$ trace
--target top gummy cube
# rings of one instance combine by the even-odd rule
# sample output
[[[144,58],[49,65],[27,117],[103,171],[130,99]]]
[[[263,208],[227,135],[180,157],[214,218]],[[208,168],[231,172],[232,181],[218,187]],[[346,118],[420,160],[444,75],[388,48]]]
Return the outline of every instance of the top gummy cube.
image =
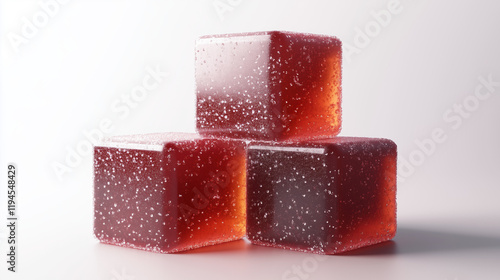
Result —
[[[207,135],[268,140],[311,139],[337,135],[340,131],[341,122],[341,42],[337,38],[327,36],[273,31],[267,32],[204,36],[199,39],[196,44],[197,129],[200,134]]]

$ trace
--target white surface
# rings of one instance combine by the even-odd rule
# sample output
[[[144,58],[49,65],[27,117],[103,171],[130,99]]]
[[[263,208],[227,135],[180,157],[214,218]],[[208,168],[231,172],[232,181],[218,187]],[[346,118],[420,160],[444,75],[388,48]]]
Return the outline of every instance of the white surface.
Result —
[[[5,261],[0,262],[1,279],[274,279],[500,279],[500,172],[500,129],[500,85],[484,86],[486,78],[500,83],[499,1],[401,1],[395,13],[377,30],[373,16],[387,8],[390,1],[211,1],[70,1],[53,11],[45,26],[31,32],[17,52],[9,40],[11,32],[20,34],[24,25],[43,10],[38,1],[1,1],[0,5],[0,148],[0,218],[6,211],[5,184],[6,164],[12,161],[18,165],[19,273],[7,273]],[[358,52],[345,56],[343,78],[343,135],[391,138],[398,144],[400,160],[398,191],[399,233],[393,242],[347,255],[316,259],[314,255],[248,245],[241,241],[180,254],[163,255],[98,244],[92,236],[92,177],[90,143],[100,136],[170,131],[194,131],[194,41],[200,35],[263,30],[285,30],[338,36],[348,46],[358,47]],[[355,41],[361,29],[372,28],[372,36],[362,44]],[[6,226],[0,228],[0,253],[6,258]],[[233,6],[219,18],[213,4],[229,3]],[[304,265],[308,275],[291,275],[292,267]],[[58,176],[52,167],[56,163],[67,165],[66,172]],[[465,103],[466,110],[461,114],[456,110]]]

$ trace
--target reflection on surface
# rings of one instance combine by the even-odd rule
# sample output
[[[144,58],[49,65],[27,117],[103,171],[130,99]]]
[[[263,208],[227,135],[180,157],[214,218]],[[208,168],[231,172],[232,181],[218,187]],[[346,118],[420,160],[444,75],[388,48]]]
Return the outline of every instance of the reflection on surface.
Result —
[[[425,254],[426,253],[444,253],[452,251],[460,251],[490,249],[500,249],[500,237],[460,233],[454,232],[402,227],[398,229],[396,237],[392,240],[337,255],[340,256],[365,256],[388,255]],[[169,254],[169,256],[181,255],[200,254],[235,253],[240,252],[260,254],[265,254],[270,252],[274,255],[279,254],[280,251],[288,253],[297,254],[306,256],[311,254],[266,247],[251,244],[246,240],[238,240],[217,245],[204,247],[188,251],[173,254]],[[119,247],[108,245],[98,244],[97,249],[107,251],[106,249],[113,251],[113,247],[119,251]],[[124,248],[120,248],[132,253],[139,250]],[[150,255],[163,255],[154,253]]]

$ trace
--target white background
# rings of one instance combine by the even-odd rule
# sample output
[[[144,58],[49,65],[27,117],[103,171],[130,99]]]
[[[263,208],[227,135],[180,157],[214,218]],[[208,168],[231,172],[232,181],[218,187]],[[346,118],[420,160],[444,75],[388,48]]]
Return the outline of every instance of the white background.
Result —
[[[500,83],[500,3],[496,1],[418,1],[400,0],[397,11],[381,25],[375,16],[387,8],[389,1],[251,1],[247,0],[165,1],[70,1],[50,7],[50,17],[42,6],[50,0],[30,1],[2,0],[0,6],[0,145],[0,199],[0,218],[6,213],[6,165],[12,161],[18,168],[18,273],[7,272],[7,229],[2,219],[0,230],[0,279],[116,279],[449,279],[500,279],[500,128],[500,85],[492,86],[490,95],[480,100],[473,96],[481,77]],[[398,186],[398,234],[394,241],[346,255],[317,258],[313,255],[255,246],[239,241],[180,254],[164,255],[99,244],[92,236],[92,166],[85,133],[98,129],[102,120],[113,125],[104,135],[173,131],[194,131],[195,110],[194,79],[194,41],[200,35],[264,30],[285,30],[338,36],[344,42],[343,89],[343,135],[391,138],[398,144],[401,170]],[[170,74],[125,112],[123,98],[127,98],[148,74],[148,69],[156,69]],[[436,130],[443,134],[440,143],[427,141]],[[453,107],[466,101],[466,108],[461,117]],[[67,166],[59,177],[53,167]],[[419,140],[427,143],[426,155],[418,144]],[[300,268],[303,274],[293,274],[293,266]]]

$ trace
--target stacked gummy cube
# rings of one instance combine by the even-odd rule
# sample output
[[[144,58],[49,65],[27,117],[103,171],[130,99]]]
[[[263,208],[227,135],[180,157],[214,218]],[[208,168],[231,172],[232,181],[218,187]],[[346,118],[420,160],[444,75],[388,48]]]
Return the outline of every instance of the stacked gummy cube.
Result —
[[[201,37],[196,44],[197,129],[199,134],[175,134],[171,133],[113,137],[96,146],[94,155],[95,233],[100,242],[160,252],[175,252],[247,237],[254,244],[326,254],[334,254],[389,240],[394,236],[396,229],[396,145],[388,139],[337,137],[341,127],[341,42],[334,37],[284,32],[259,32]]]

